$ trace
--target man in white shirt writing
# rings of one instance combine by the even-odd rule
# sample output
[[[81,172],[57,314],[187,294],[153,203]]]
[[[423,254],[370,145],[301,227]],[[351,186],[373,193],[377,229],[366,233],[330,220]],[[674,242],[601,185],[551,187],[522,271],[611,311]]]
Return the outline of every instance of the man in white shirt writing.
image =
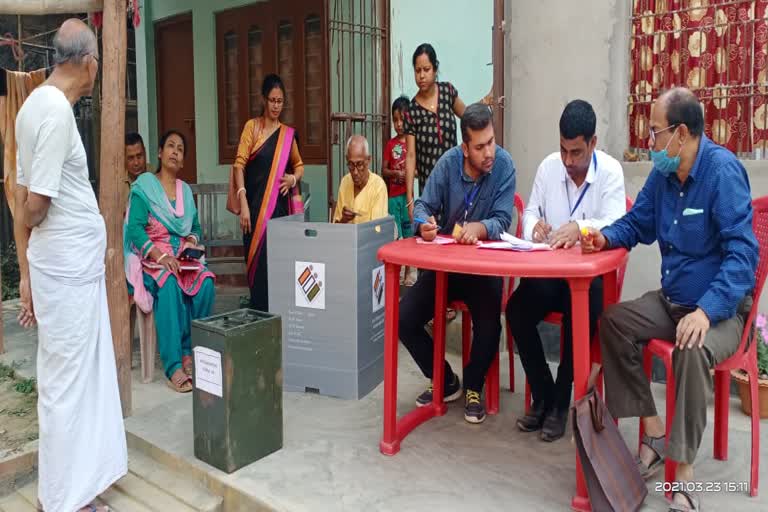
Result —
[[[537,242],[547,242],[555,249],[573,247],[579,239],[580,230],[584,227],[603,228],[625,214],[625,192],[622,166],[619,162],[604,152],[596,150],[596,116],[591,104],[576,99],[567,105],[560,119],[560,152],[549,155],[538,167],[530,200],[523,217],[523,238]],[[522,279],[507,307],[506,316],[531,388],[533,403],[526,415],[517,420],[518,429],[527,432],[541,431],[540,439],[550,442],[564,436],[573,380],[571,306],[568,282],[562,279],[532,279]],[[537,325],[551,312],[563,313],[563,348],[556,381],[552,376],[546,360]],[[598,317],[602,310],[602,279],[594,279],[589,289],[590,337],[594,334]]]

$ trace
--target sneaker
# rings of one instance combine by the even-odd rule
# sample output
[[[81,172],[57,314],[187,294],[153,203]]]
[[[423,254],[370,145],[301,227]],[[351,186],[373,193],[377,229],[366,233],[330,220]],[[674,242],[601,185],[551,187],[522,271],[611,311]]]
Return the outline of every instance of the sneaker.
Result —
[[[465,410],[464,417],[467,422],[477,424],[481,423],[485,420],[486,416],[485,408],[484,407],[480,400],[480,393],[472,390],[466,390],[465,395]]]
[[[454,373],[451,383],[444,389],[444,402],[452,402],[460,398],[462,389],[458,376]],[[433,400],[433,387],[431,383],[428,388],[422,394],[417,397],[416,402],[417,407],[422,407],[431,404]]]

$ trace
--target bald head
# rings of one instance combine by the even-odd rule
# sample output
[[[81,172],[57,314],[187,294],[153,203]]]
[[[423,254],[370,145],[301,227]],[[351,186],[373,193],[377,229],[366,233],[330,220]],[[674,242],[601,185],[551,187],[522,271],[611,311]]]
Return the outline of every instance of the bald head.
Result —
[[[665,92],[656,100],[657,107],[661,107],[666,115],[667,126],[672,126],[685,125],[690,133],[694,137],[700,137],[704,129],[704,119],[701,104],[695,94],[688,89],[680,87],[676,87]]]
[[[54,55],[54,61],[56,65],[61,65],[67,63],[78,65],[82,63],[84,58],[89,55],[98,56],[98,44],[96,36],[90,28],[82,21],[76,18],[72,18],[65,21],[58,30],[53,42],[55,52]]]
[[[369,145],[367,139],[362,135],[357,134],[352,136],[347,140],[346,152],[349,157],[351,151],[353,154],[360,155],[366,157],[370,156],[369,151]]]
[[[354,135],[347,140],[346,153],[347,166],[354,184],[356,188],[361,189],[367,184],[370,172],[369,170],[370,158],[368,142],[364,136],[360,135]]]

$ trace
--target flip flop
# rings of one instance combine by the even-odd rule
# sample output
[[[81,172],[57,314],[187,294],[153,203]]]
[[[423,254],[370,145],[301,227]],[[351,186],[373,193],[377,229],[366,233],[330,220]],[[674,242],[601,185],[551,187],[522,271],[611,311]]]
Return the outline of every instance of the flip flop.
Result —
[[[193,390],[192,379],[187,375],[180,368],[167,380],[167,384],[170,388],[179,393],[188,393]],[[180,370],[184,380],[176,379],[180,381],[178,384],[173,381],[173,377],[177,375]]]

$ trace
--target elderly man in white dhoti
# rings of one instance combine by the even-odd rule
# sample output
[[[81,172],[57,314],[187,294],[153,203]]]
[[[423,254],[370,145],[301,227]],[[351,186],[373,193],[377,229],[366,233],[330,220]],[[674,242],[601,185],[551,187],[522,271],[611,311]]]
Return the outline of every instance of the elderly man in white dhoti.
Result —
[[[127,472],[127,449],[119,395],[105,284],[106,231],[89,178],[86,155],[71,107],[82,96],[91,95],[98,68],[98,48],[96,36],[81,20],[71,19],[63,23],[54,40],[56,68],[46,82],[32,92],[18,113],[16,127],[18,185],[15,229],[22,275],[20,323],[27,327],[37,321],[39,338],[37,363],[39,430],[39,499],[45,512],[105,511],[105,507],[91,505],[93,500]]]

